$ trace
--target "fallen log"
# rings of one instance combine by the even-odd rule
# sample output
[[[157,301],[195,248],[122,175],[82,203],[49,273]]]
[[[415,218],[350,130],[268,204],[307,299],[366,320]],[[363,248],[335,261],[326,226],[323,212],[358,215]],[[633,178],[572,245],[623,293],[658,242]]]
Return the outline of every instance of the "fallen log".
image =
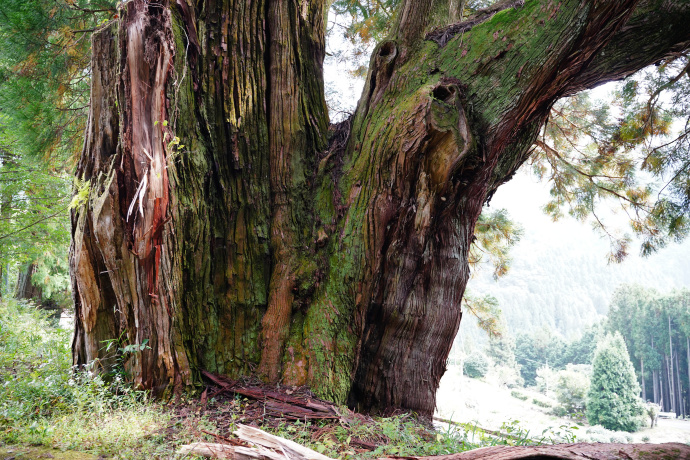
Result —
[[[390,457],[377,459],[382,460],[404,459],[409,460],[514,460],[523,459],[566,460],[665,460],[669,459],[680,460],[690,460],[690,446],[679,443],[649,444],[618,444],[596,443],[579,443],[577,444],[563,444],[536,446],[496,446],[481,448],[461,453],[447,455],[426,457]]]

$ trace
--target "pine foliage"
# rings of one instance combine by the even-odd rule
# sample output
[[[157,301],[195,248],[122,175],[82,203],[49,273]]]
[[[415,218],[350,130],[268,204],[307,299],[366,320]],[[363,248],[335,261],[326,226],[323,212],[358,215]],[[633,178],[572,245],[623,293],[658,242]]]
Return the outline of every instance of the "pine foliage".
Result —
[[[30,264],[36,265],[38,270],[31,281],[42,288],[45,301],[68,296],[67,252],[69,243],[69,209],[72,184],[71,177],[78,154],[82,146],[89,105],[90,75],[90,33],[117,16],[114,0],[3,0],[0,4],[0,96],[0,277],[4,289],[12,290],[10,284],[17,271]]]

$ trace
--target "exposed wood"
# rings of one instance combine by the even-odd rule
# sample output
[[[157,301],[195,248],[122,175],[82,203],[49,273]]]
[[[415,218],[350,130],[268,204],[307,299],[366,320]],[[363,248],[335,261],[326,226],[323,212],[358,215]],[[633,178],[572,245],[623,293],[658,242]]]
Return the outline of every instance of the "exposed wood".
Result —
[[[182,446],[177,453],[184,455],[194,454],[212,458],[230,459],[289,460],[332,460],[332,459],[294,442],[265,432],[257,428],[240,424],[235,433],[239,439],[250,444],[255,447],[230,446],[225,444],[211,443],[196,443]]]
[[[236,460],[248,460],[252,459],[261,460],[286,460],[286,456],[268,451],[260,451],[257,449],[238,446],[233,446],[225,444],[202,442],[199,442],[181,446],[177,453],[184,456],[192,455],[201,456],[209,458]]]
[[[235,434],[242,440],[248,442],[257,446],[283,453],[286,459],[305,460],[330,460],[330,458],[294,442],[265,432],[257,428],[241,424]]]

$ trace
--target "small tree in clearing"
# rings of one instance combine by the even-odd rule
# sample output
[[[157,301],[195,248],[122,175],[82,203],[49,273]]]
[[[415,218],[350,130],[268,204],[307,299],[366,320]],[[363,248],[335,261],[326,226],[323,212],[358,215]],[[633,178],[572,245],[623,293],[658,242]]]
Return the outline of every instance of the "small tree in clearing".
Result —
[[[613,336],[609,334],[598,344],[593,363],[593,368],[590,386],[588,394],[586,415],[589,423],[593,425],[599,424],[610,430],[635,431],[639,426],[639,418],[643,412],[641,401],[638,397],[640,390],[626,346],[620,333],[616,332]]]
[[[555,391],[559,406],[556,410],[559,415],[568,415],[580,418],[584,416],[590,384],[592,366],[588,364],[568,364],[565,370],[561,370],[556,374],[557,380]]]

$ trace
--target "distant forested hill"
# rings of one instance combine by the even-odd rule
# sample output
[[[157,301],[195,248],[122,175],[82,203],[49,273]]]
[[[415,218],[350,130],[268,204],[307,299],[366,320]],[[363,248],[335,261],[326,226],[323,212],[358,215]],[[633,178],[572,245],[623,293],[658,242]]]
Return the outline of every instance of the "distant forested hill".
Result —
[[[522,172],[497,192],[489,209],[507,208],[511,218],[519,223],[524,229],[523,237],[512,250],[513,260],[509,274],[494,282],[490,266],[476,271],[467,288],[475,295],[491,294],[499,301],[509,334],[514,335],[518,332],[530,333],[545,327],[556,331],[567,339],[578,337],[586,326],[598,321],[606,315],[613,291],[621,284],[637,284],[664,292],[672,289],[690,286],[690,241],[671,245],[648,258],[640,258],[637,254],[639,243],[632,242],[630,256],[621,264],[607,264],[608,240],[592,230],[590,226],[567,217],[555,223],[542,213],[541,206],[549,199],[546,186]],[[460,333],[466,338],[483,343],[485,333],[477,328],[469,315],[465,315]],[[608,216],[611,223],[623,220],[618,216]]]

